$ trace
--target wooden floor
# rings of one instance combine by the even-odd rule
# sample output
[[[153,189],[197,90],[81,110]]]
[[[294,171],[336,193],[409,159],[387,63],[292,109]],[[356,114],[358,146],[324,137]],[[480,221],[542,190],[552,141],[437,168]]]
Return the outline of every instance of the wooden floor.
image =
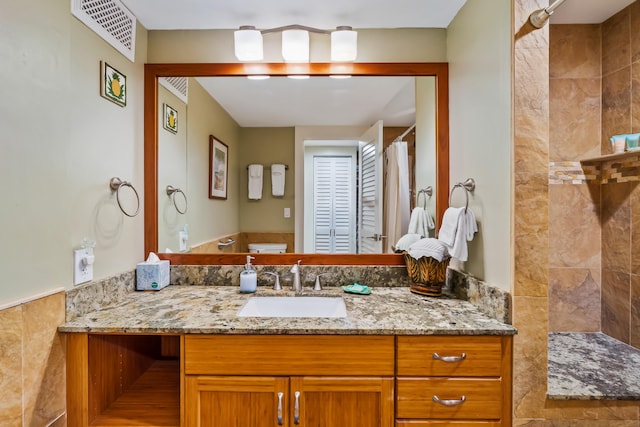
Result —
[[[156,362],[122,395],[105,411],[92,422],[91,426],[136,426],[159,427],[180,427],[179,361],[175,360],[162,360]]]

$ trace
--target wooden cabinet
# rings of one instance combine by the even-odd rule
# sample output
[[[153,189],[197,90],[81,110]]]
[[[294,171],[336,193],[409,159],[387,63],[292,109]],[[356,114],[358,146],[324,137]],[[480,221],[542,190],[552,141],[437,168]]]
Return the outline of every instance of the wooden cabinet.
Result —
[[[394,423],[394,337],[347,336],[186,336],[185,341],[185,426],[217,427],[240,426],[246,427],[281,426],[321,427],[333,426],[350,427],[392,427]]]
[[[397,427],[490,426],[511,426],[511,337],[474,336],[470,337],[410,337],[400,336],[397,342],[396,413]]]

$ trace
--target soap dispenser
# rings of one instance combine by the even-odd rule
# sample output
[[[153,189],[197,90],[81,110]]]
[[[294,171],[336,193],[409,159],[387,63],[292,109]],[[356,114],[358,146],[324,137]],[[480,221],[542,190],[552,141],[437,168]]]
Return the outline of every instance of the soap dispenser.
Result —
[[[243,270],[240,275],[240,293],[252,293],[256,292],[257,288],[257,273],[252,267],[251,263],[251,259],[255,259],[255,257],[247,256],[247,261]]]

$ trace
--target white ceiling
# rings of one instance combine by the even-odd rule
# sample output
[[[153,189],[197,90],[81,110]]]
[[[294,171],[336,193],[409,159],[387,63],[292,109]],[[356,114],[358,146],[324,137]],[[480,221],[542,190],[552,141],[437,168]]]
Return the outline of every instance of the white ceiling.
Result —
[[[361,77],[342,80],[319,78],[297,81],[285,78],[274,78],[264,81],[250,81],[244,78],[198,79],[241,126],[343,125],[370,124],[381,117],[388,125],[407,126],[414,121],[414,87],[406,79]],[[242,25],[253,25],[260,29],[296,24],[325,29],[346,25],[357,28],[446,28],[467,0],[325,0],[321,2],[306,2],[299,0],[121,0],[136,16],[144,27],[150,30],[196,29],[235,29]],[[577,23],[600,23],[635,0],[567,0],[553,14],[551,22],[556,24]],[[327,119],[320,123],[321,116]]]

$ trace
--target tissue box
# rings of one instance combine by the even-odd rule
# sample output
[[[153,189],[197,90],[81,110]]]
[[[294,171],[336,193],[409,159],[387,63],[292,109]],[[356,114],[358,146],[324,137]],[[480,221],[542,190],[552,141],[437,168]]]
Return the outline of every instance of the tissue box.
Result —
[[[167,260],[163,260],[151,263],[149,262],[142,262],[137,264],[136,269],[136,290],[159,290],[169,285],[170,277],[169,271],[170,269],[170,262]]]

